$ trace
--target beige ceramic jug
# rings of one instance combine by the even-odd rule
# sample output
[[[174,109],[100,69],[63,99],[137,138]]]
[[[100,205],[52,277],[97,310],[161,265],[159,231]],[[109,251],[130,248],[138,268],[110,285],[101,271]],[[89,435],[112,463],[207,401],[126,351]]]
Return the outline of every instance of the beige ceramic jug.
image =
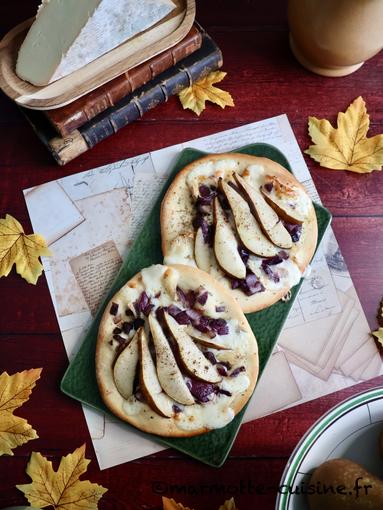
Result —
[[[290,46],[297,60],[305,67],[311,71],[324,76],[342,76],[352,73],[361,67],[365,61],[380,51],[383,47],[383,0],[288,0],[288,15],[290,30]]]

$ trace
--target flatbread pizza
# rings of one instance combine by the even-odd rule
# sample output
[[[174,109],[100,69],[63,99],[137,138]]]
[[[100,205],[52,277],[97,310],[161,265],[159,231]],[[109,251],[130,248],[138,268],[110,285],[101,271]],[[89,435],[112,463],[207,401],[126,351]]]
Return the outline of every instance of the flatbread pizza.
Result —
[[[258,375],[258,352],[256,339],[239,305],[225,289],[209,275],[194,267],[182,265],[154,265],[144,269],[123,286],[114,296],[106,308],[100,323],[96,349],[96,373],[99,389],[104,402],[115,415],[144,431],[162,436],[185,437],[196,435],[227,425],[248,401],[254,389]]]
[[[184,264],[204,270],[223,285],[237,301],[244,312],[255,312],[271,305],[287,294],[292,287],[299,282],[315,251],[317,240],[317,223],[315,211],[311,200],[304,188],[288,170],[270,159],[237,153],[208,155],[193,162],[178,173],[164,197],[161,208],[161,225],[162,247],[165,264]]]

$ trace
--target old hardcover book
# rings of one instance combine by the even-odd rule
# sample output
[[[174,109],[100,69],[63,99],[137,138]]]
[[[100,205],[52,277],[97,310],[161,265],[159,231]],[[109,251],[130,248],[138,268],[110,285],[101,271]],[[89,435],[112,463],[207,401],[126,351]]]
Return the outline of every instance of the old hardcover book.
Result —
[[[89,93],[70,104],[60,108],[46,111],[45,113],[48,119],[60,135],[64,137],[68,135],[73,131],[86,123],[108,108],[115,105],[126,96],[145,84],[149,82],[157,76],[194,52],[200,48],[202,43],[202,32],[194,25],[187,36],[177,44],[171,48],[163,52],[144,63],[133,68],[101,87]]]
[[[36,133],[49,150],[60,165],[64,165],[130,123],[139,118],[147,111],[164,102],[184,88],[222,66],[222,54],[218,45],[204,32],[201,48],[172,67],[159,75],[155,79],[128,95],[114,106],[109,108],[79,128],[66,137],[57,137],[55,131],[42,112],[21,108],[24,114],[30,122]]]

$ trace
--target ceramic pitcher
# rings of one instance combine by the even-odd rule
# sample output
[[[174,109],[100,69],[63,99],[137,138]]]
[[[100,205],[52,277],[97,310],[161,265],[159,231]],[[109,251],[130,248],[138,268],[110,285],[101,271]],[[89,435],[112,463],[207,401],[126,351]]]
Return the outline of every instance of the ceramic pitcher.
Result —
[[[297,60],[306,68],[318,74],[326,76],[342,76],[352,73],[361,67],[365,61],[380,51],[383,47],[383,0],[289,0],[288,7],[288,15],[290,30],[290,46]]]

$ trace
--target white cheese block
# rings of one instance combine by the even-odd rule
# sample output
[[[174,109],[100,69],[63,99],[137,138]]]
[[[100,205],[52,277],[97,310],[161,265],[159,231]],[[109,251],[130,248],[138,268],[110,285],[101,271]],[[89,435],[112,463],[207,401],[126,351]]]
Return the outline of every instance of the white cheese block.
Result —
[[[171,0],[43,0],[36,17],[19,51],[16,69],[17,76],[37,86],[46,85],[75,71],[116,47],[128,39],[145,30],[156,23],[172,11],[176,7]]]

